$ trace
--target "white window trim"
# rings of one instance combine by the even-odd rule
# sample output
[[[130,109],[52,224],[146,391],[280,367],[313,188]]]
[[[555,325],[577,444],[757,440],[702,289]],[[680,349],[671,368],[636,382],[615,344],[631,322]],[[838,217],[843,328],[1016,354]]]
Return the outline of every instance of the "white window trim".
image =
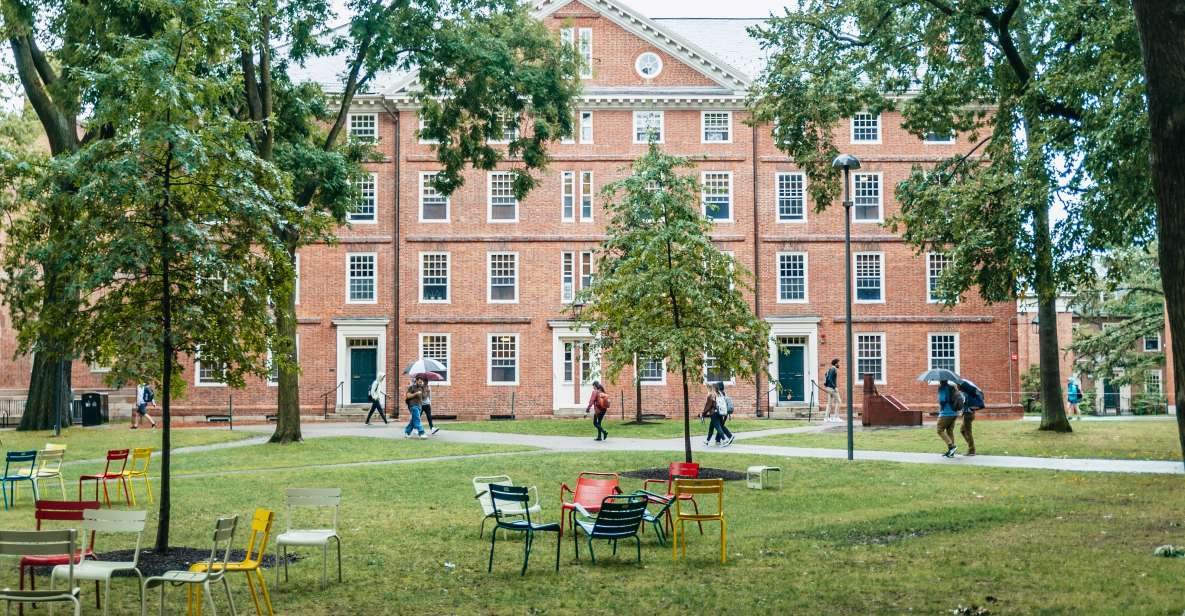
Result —
[[[638,130],[639,126],[638,119],[640,113],[658,113],[660,121],[659,124],[659,138],[653,142],[659,144],[663,144],[665,140],[665,114],[664,110],[634,110],[632,114],[633,124],[633,130],[631,136],[633,144],[647,145],[651,142],[648,140],[642,141],[638,140]]]
[[[576,212],[579,205],[579,193],[578,176],[576,171],[568,170],[561,170],[560,194],[560,202],[561,222],[576,222]],[[571,195],[573,200],[572,207],[572,216],[566,216],[564,212],[565,187],[565,183],[568,177],[571,177],[572,194]]]
[[[930,251],[926,253],[926,258],[924,263],[925,271],[925,280],[924,280],[927,303],[932,304],[936,304],[943,303],[941,299],[932,297],[930,287],[930,261],[933,256],[946,256],[942,253]],[[947,265],[949,268],[949,263]]]
[[[581,58],[582,64],[579,70],[579,79],[593,79],[593,58],[594,54],[592,36],[593,29],[589,27],[582,27],[577,30],[575,40],[578,54]],[[588,54],[587,63],[584,62],[584,49],[585,41],[587,41]]]
[[[560,253],[560,283],[559,287],[561,304],[571,304],[579,290],[578,284],[579,274],[578,251],[562,250]],[[564,268],[565,256],[571,255],[571,261],[572,269],[571,273],[572,277],[572,282],[573,298],[564,298]]]
[[[486,386],[518,386],[521,379],[521,372],[522,368],[521,361],[522,354],[521,343],[521,338],[518,333],[506,332],[500,333],[491,333],[487,334],[487,352],[486,356],[487,378]],[[492,379],[493,368],[492,363],[492,350],[494,339],[503,336],[508,336],[515,339],[515,380],[512,382],[494,382]],[[450,375],[452,369],[450,366]]]
[[[662,73],[665,64],[660,53],[653,51],[647,50],[640,53],[635,58],[633,66],[636,74],[643,79],[648,81],[656,78]],[[648,76],[643,73],[640,66],[641,58],[648,54],[652,55],[658,60],[657,68],[653,75]]]
[[[927,360],[928,370],[934,369],[933,360],[933,338],[936,336],[953,336],[954,339],[955,365],[954,373],[960,374],[961,362],[961,346],[959,332],[940,331],[938,332],[928,332],[927,337]]]
[[[520,285],[519,285],[522,263],[519,257],[519,253],[515,251],[493,251],[487,253],[487,278],[486,282],[487,296],[487,303],[494,304],[515,304],[519,303],[520,291]],[[492,297],[492,273],[493,257],[497,255],[513,255],[515,264],[514,279],[514,300],[494,300]]]
[[[430,176],[434,176],[439,173],[435,171],[426,172],[422,170],[419,174],[419,222],[429,224],[446,224],[451,222],[451,196],[444,196],[445,200],[445,215],[443,219],[426,219],[424,215],[424,209],[425,205],[424,200],[425,195],[424,190],[426,177]]]
[[[951,145],[956,143],[956,138],[953,132],[949,136],[946,140],[936,141],[938,140],[928,140],[924,134],[922,138],[923,145]]]
[[[734,185],[734,175],[732,171],[702,171],[700,181],[701,187],[706,187],[706,176],[709,174],[726,174],[728,179],[729,216],[725,219],[714,218],[708,215],[707,210],[707,197],[706,192],[701,189],[701,214],[710,220],[714,223],[723,224],[730,224],[735,222],[734,214],[736,207],[736,203]]]
[[[855,176],[860,175],[873,175],[877,176],[878,188],[878,217],[875,219],[858,219],[855,214],[856,208],[854,194],[853,197],[853,204],[850,213],[852,224],[883,224],[885,211],[885,186],[883,172],[877,171],[859,172],[853,172],[853,193],[855,190]]]
[[[577,124],[576,137],[580,144],[593,144],[595,135],[593,110],[589,109],[584,110],[578,110],[577,117],[578,121]],[[586,113],[588,116],[590,133],[589,138],[587,141],[583,139],[583,118]]]
[[[379,274],[378,261],[376,252],[347,252],[344,259],[345,271],[345,304],[358,304],[362,305],[371,304],[377,304],[378,300],[379,284],[378,286]],[[374,273],[374,292],[373,299],[369,300],[350,300],[350,260],[351,256],[365,256],[367,255],[373,257]]]
[[[886,284],[885,259],[885,255],[883,251],[864,251],[860,252],[853,252],[852,257],[852,291],[853,303],[862,304],[884,304],[887,293]],[[880,299],[876,300],[862,300],[858,299],[858,289],[857,282],[859,278],[857,267],[858,255],[878,255],[879,261]]]
[[[877,113],[875,117],[877,121],[877,140],[857,140],[855,137],[855,114],[849,119],[850,131],[850,144],[857,145],[863,144],[868,145],[876,145],[882,143],[884,134],[884,127],[882,114]],[[868,112],[860,112],[861,114],[872,115]]]
[[[804,304],[809,303],[809,254],[804,251],[781,251],[776,253],[775,258],[775,266],[777,273],[777,303],[782,304]],[[803,299],[786,300],[781,298],[781,274],[780,263],[783,255],[801,255],[803,259],[803,271],[804,293]]]
[[[808,199],[808,180],[805,173],[801,171],[776,171],[773,186],[774,213],[776,224],[802,225],[806,223],[809,214]],[[786,220],[781,218],[779,198],[779,190],[778,186],[780,177],[785,175],[796,175],[800,177],[802,181],[803,191],[803,215],[801,219],[793,220]]]
[[[194,383],[195,387],[226,387],[226,382],[203,382],[201,378],[201,373],[200,346],[195,350],[193,359],[194,369]]]
[[[269,370],[268,376],[266,378],[266,385],[269,387],[278,387],[279,383],[278,379],[273,381],[271,378],[271,372],[273,357],[273,352],[269,347],[267,354],[267,359]],[[297,360],[297,365],[299,368],[300,358],[300,335],[299,333],[295,335],[295,340]]]
[[[1141,351],[1147,353],[1157,353],[1163,351],[1163,340],[1160,332],[1155,332],[1155,338],[1157,341],[1157,348],[1154,350],[1147,350],[1146,339],[1151,338],[1148,336],[1141,337]]]
[[[703,356],[705,365],[701,375],[701,379],[702,383],[717,382],[715,381],[708,381],[707,359],[710,355],[705,352]],[[736,374],[734,372],[728,381],[722,381],[727,386],[734,386],[736,383]]]
[[[301,256],[298,251],[294,256],[294,305],[300,305],[301,276]]]
[[[374,129],[373,142],[376,143],[379,141],[379,131],[378,112],[357,112],[355,113],[348,113],[346,126],[347,130],[347,138],[355,138],[352,130],[354,117],[362,117],[369,116],[373,119]]]
[[[734,131],[733,122],[733,116],[731,111],[713,111],[703,110],[701,113],[701,125],[700,130],[701,144],[715,145],[718,144],[732,144]],[[723,113],[727,116],[728,139],[723,141],[708,141],[706,138],[706,117],[710,114],[720,114]]]
[[[859,354],[858,347],[858,342],[859,336],[879,336],[880,346],[881,380],[874,379],[874,384],[881,385],[887,384],[888,370],[888,366],[886,358],[887,354],[887,337],[884,332],[876,331],[858,331],[853,333],[854,340],[853,344],[857,346],[854,350],[854,361],[856,364],[853,368],[853,378],[863,383],[862,375],[858,371]]]
[[[592,222],[594,219],[595,205],[595,172],[591,170],[582,170],[577,174],[576,209],[574,213],[580,222]],[[590,205],[588,217],[584,217],[584,200],[587,195]],[[587,174],[589,181],[589,195],[584,194],[584,179]]]
[[[418,334],[418,350],[421,357],[423,356],[424,340],[426,336],[435,336],[444,337],[445,341],[446,356],[448,361],[447,368],[448,379],[437,381],[433,381],[429,384],[434,387],[451,385],[451,378],[454,368],[453,363],[454,357],[452,353],[451,340],[451,333],[435,332],[422,332]]]
[[[103,366],[96,364],[92,363],[88,364],[90,373],[108,373],[112,370],[110,366]]]
[[[350,225],[377,225],[379,217],[379,190],[378,173],[373,172],[369,174],[374,188],[374,205],[371,219],[360,219],[356,220],[351,217],[353,213],[347,213],[347,220]]]
[[[422,131],[426,125],[422,117],[421,117],[417,111],[418,128],[417,133],[417,137],[418,143],[422,145],[437,144],[440,142],[434,139],[425,139],[421,136],[419,131]]]
[[[639,384],[643,387],[661,387],[667,385],[667,360],[664,358],[661,363],[662,367],[662,376],[660,380],[656,381],[641,380],[641,369],[642,365],[639,357],[635,356],[634,365],[636,375],[637,375]]]
[[[419,254],[419,303],[426,304],[450,304],[452,295],[451,290],[451,268],[452,264],[451,253],[447,251],[421,251]],[[424,268],[424,257],[429,256],[436,256],[442,255],[446,257],[446,300],[429,300],[425,299]]]
[[[493,203],[492,185],[495,174],[513,175],[505,171],[492,171],[487,173],[487,223],[496,224],[513,224],[519,222],[519,216],[521,203],[516,197],[515,210],[515,215],[513,219],[495,219],[492,217]]]

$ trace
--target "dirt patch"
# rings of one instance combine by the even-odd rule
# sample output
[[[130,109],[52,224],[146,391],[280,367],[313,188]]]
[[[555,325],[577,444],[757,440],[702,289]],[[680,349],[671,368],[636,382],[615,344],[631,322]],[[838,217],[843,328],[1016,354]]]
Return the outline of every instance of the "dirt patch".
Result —
[[[735,481],[744,480],[747,476],[743,473],[724,469],[701,467],[699,470],[699,479],[722,479],[726,481]],[[653,479],[664,480],[668,479],[669,468],[653,468],[628,471],[620,474],[624,477],[639,479]]]
[[[138,562],[138,568],[144,577],[156,576],[171,570],[187,570],[194,562],[209,560],[210,548],[175,547],[163,554],[157,553],[149,549],[141,550]],[[131,562],[133,555],[133,549],[125,549],[96,554],[98,561]],[[244,550],[234,548],[229,555],[232,562],[242,560],[245,556]],[[267,553],[262,560],[263,568],[271,568],[276,562],[275,556]],[[35,567],[35,575],[48,576],[52,567]],[[288,563],[294,563],[301,558],[290,551],[287,557]],[[134,577],[134,573],[130,571],[115,572],[116,577]]]

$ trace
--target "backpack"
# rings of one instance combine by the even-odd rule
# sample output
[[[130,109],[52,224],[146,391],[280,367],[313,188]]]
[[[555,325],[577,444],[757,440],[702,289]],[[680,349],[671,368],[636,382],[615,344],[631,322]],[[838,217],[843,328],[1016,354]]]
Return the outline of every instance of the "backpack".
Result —
[[[722,416],[730,415],[733,411],[733,404],[730,398],[724,394],[717,394],[715,400],[716,413]]]
[[[145,386],[143,393],[143,399],[145,403],[154,402],[154,393],[151,387]]]
[[[964,408],[966,400],[965,394],[957,388],[953,388],[953,393],[950,402],[954,411],[961,412]]]
[[[609,397],[606,393],[601,392],[598,395],[594,404],[598,412],[603,413],[608,411],[610,407],[611,401]]]

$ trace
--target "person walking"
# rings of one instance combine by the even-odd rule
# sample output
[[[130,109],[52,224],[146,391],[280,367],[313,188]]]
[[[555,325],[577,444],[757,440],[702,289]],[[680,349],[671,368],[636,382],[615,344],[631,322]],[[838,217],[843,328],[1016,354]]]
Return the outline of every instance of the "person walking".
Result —
[[[593,381],[592,385],[593,389],[585,411],[586,415],[593,409],[593,424],[597,431],[597,435],[594,441],[602,441],[607,439],[608,433],[603,428],[602,422],[609,408],[609,398],[602,384],[598,381]]]
[[[424,418],[427,422],[430,434],[434,435],[440,430],[434,424],[432,414],[431,389],[430,382],[425,378],[424,383],[421,410]]]
[[[943,456],[953,458],[957,450],[953,434],[953,427],[958,417],[955,399],[958,394],[957,390],[948,380],[942,379],[939,384],[938,395],[939,413],[937,427],[938,434],[947,448]]]
[[[976,411],[985,408],[984,395],[982,390],[975,383],[965,379],[959,382],[958,388],[964,394],[964,400],[962,412],[962,420],[960,432],[967,444],[967,451],[966,456],[976,456],[976,449],[972,429]]]
[[[385,374],[380,373],[371,384],[368,395],[372,402],[372,404],[365,421],[365,425],[369,425],[373,414],[377,412],[385,425],[389,423],[384,411],[383,404],[386,395],[385,388]]]
[[[156,423],[147,411],[149,405],[156,406],[154,398],[154,392],[148,383],[140,383],[137,387],[137,394],[136,405],[133,412],[131,429],[138,429],[142,419],[146,419],[150,422],[152,429],[156,429]]]
[[[1069,404],[1070,415],[1080,420],[1081,416],[1079,406],[1083,396],[1080,383],[1076,376],[1071,376],[1067,383],[1067,400]]]
[[[422,404],[422,394],[425,381],[422,376],[416,376],[412,384],[408,387],[405,399],[409,412],[409,420],[407,425],[404,430],[405,438],[409,438],[413,430],[417,432],[419,438],[426,439],[427,437],[420,420],[420,415]]]
[[[711,446],[714,435],[717,446],[725,447],[732,444],[734,436],[724,424],[728,416],[731,402],[724,391],[724,385],[721,381],[712,385],[712,390],[706,399],[704,408],[701,415],[710,418],[711,423],[705,441],[705,445]]]
[[[834,420],[839,421],[839,410],[842,402],[837,388],[838,368],[840,361],[838,358],[833,358],[825,375],[824,382],[821,388],[826,399],[825,422]]]

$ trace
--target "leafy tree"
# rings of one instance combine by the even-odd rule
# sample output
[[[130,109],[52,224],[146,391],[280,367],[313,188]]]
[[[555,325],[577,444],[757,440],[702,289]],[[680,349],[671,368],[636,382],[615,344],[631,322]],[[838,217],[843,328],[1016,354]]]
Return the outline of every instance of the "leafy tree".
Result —
[[[320,0],[296,0],[259,5],[249,45],[240,54],[244,98],[235,102],[239,115],[257,125],[251,141],[260,158],[273,161],[293,178],[294,199],[285,205],[273,233],[283,242],[293,263],[299,246],[330,239],[335,224],[341,224],[356,194],[350,181],[367,152],[365,146],[342,139],[351,106],[358,94],[365,93],[378,73],[416,70],[424,137],[436,141],[436,153],[442,167],[435,184],[446,195],[462,185],[461,173],[467,165],[489,170],[506,157],[520,158],[514,188],[520,197],[537,184],[532,172],[547,165],[546,143],[571,133],[575,98],[578,91],[576,55],[530,14],[528,5],[514,0],[403,1],[353,0],[348,25],[323,35],[332,16],[326,3]],[[279,369],[278,421],[272,442],[300,440],[299,387],[295,353],[295,295],[281,291],[276,298]],[[309,86],[292,86],[284,75],[285,58],[274,66],[276,40],[291,40],[290,61],[300,61],[313,56],[345,52],[342,89],[330,106]],[[500,137],[507,120],[523,130],[504,149],[487,142]]]
[[[36,222],[53,210],[71,222],[37,238],[28,234],[6,255],[7,295],[23,339],[49,341],[112,367],[112,382],[145,379],[160,382],[163,430],[160,509],[156,550],[169,549],[171,401],[185,390],[178,355],[197,355],[232,385],[241,385],[246,374],[266,375],[268,344],[275,328],[268,302],[271,280],[285,279],[283,248],[269,235],[288,187],[281,174],[241,145],[252,126],[218,112],[220,100],[232,95],[236,83],[217,68],[238,48],[231,25],[244,17],[235,6],[211,0],[154,5],[157,26],[152,37],[123,37],[90,65],[82,84],[91,122],[103,127],[104,137],[82,144],[74,154],[54,156],[22,220]],[[68,320],[59,313],[42,311],[47,287],[39,274],[48,254],[67,263],[65,282],[78,299]]]
[[[1115,250],[1101,258],[1100,275],[1093,284],[1082,287],[1075,295],[1072,301],[1081,323],[1093,326],[1076,328],[1070,347],[1078,369],[1096,379],[1106,378],[1116,385],[1133,383],[1144,384],[1148,371],[1160,369],[1164,363],[1164,352],[1144,352],[1143,338],[1162,335],[1165,323],[1164,297],[1155,246]]]
[[[689,382],[704,374],[706,354],[714,357],[715,370],[745,378],[767,371],[769,325],[755,316],[745,294],[752,294],[752,273],[716,248],[709,236],[713,223],[700,213],[700,187],[696,178],[680,171],[692,166],[689,160],[665,154],[652,143],[647,154],[633,163],[631,175],[604,187],[606,213],[609,218],[606,240],[597,252],[598,272],[591,285],[576,297],[586,304],[577,319],[588,326],[594,337],[594,347],[601,355],[603,373],[609,381],[633,363],[638,349],[647,349],[650,356],[668,358],[668,370],[680,373],[682,380],[685,460],[691,462]]]
[[[1038,299],[1043,430],[1070,431],[1061,398],[1055,306],[1058,293],[1092,278],[1091,257],[1098,250],[1149,238],[1153,226],[1153,208],[1147,170],[1148,136],[1138,42],[1132,13],[1124,3],[1092,0],[841,0],[809,0],[755,31],[773,55],[753,98],[756,122],[774,122],[776,140],[806,172],[816,206],[824,209],[839,193],[838,173],[827,165],[837,152],[834,140],[839,121],[859,112],[901,111],[905,129],[919,137],[930,133],[967,135],[972,145],[929,168],[917,168],[896,190],[903,210],[890,224],[918,249],[945,250],[952,260],[943,287],[950,301],[974,288],[989,302],[1012,301],[1023,289],[1032,288]],[[1064,215],[1050,215],[1056,205]]]
[[[1159,235],[1159,262],[1163,278],[1171,283],[1164,286],[1168,319],[1172,333],[1174,365],[1175,399],[1179,409],[1185,397],[1185,285],[1179,284],[1185,277],[1185,160],[1181,155],[1185,150],[1185,71],[1181,61],[1185,54],[1185,6],[1180,2],[1166,2],[1154,0],[1132,0],[1143,55],[1148,105],[1147,127],[1151,143],[1149,155],[1152,183],[1156,198]],[[1177,412],[1178,433],[1185,462],[1185,413]]]

